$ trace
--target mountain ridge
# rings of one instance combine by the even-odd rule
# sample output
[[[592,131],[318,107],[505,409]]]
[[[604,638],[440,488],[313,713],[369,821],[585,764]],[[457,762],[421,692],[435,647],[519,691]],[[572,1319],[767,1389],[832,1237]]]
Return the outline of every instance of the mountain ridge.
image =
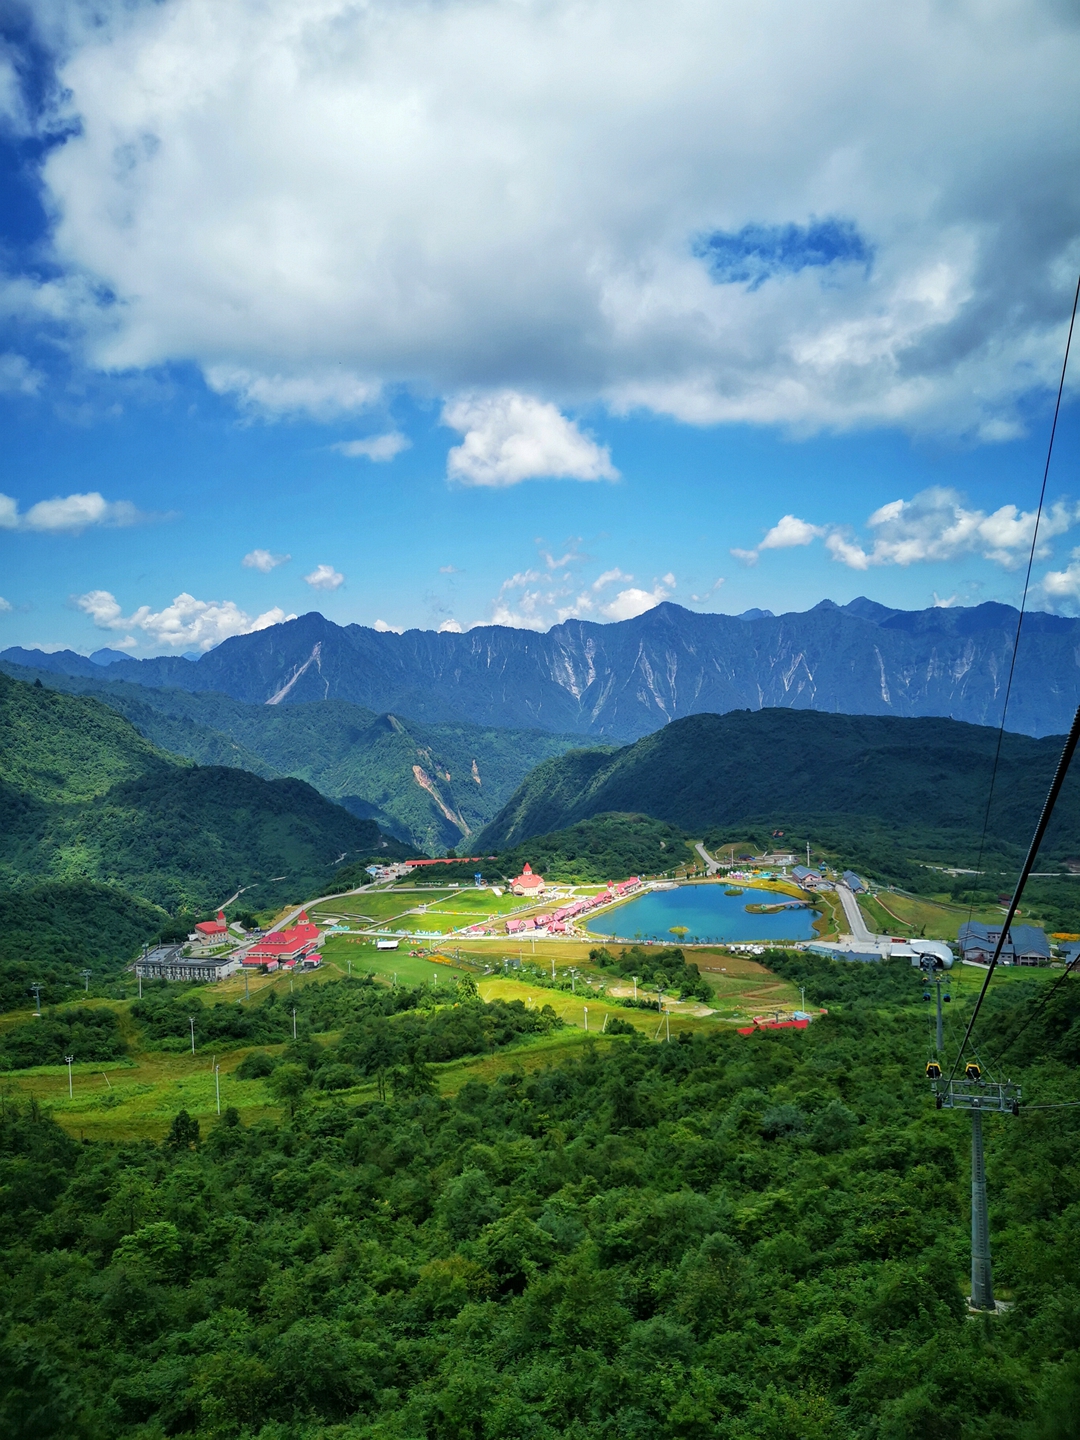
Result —
[[[461,633],[410,630],[398,635],[358,625],[338,626],[315,611],[249,635],[232,637],[194,661],[178,656],[111,661],[108,679],[199,692],[213,689],[250,704],[289,705],[335,699],[429,723],[449,721],[632,741],[686,715],[781,707],[851,714],[936,715],[982,725],[998,725],[1019,612],[998,602],[902,612],[861,597],[842,607],[826,599],[807,611],[749,617],[699,613],[665,602],[633,619],[605,624],[572,618],[544,633],[486,625]],[[1080,621],[1039,611],[1026,614],[1008,718],[1010,730],[1038,736],[1066,731],[1080,697]],[[47,655],[12,647],[0,660],[100,679],[104,668],[70,651]]]
[[[855,815],[895,831],[934,830],[945,844],[979,840],[999,732],[937,717],[847,716],[800,710],[772,709],[686,717],[623,748],[574,750],[540,764],[477,840],[478,849],[500,851],[606,813],[637,812],[700,836],[723,826],[759,822],[785,829],[812,816],[829,817],[834,826]],[[1060,753],[1060,739],[1005,734],[987,832],[991,849],[1003,853],[1023,843],[1034,827]],[[1047,856],[1072,854],[1080,843],[1080,773],[1067,776],[1044,849]]]

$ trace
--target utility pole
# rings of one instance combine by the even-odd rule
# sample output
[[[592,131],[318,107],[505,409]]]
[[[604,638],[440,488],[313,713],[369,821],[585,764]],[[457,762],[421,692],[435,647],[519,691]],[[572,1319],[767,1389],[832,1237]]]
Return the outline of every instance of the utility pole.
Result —
[[[189,1017],[189,1022],[191,1033],[191,1053],[195,1055],[194,1017]]]
[[[555,959],[553,954],[551,961],[552,979],[554,982],[556,978],[555,969]]]
[[[69,1055],[65,1056],[65,1061],[68,1069],[69,1089],[69,1098],[73,1098],[72,1065],[74,1056]]]
[[[79,972],[84,980],[84,988],[86,993],[88,993],[89,985],[89,979],[91,978],[92,972],[88,969],[84,969]]]
[[[42,986],[38,983],[30,985],[29,989],[35,994],[35,1014],[40,1017],[41,1012],[40,1007],[40,994]]]
[[[249,999],[249,977],[247,968],[245,966],[244,970],[245,994],[245,1000]]]
[[[665,1012],[666,1026],[666,1039],[667,1043],[670,1043],[670,1011]]]
[[[638,982],[638,977],[635,975],[632,977],[634,985],[634,998],[636,1002],[638,996],[638,992],[637,988]]]
[[[217,1114],[219,1117],[221,1113],[220,1096],[220,1066],[215,1063],[214,1068],[216,1100],[216,1108]]]
[[[584,1005],[584,1028],[587,1033],[588,1031],[588,1007]]]
[[[141,1001],[142,995],[142,975],[140,970],[138,977],[138,997]]]
[[[297,1035],[296,1017],[297,1013],[295,1005],[292,1010],[292,1030],[293,1032],[292,1037],[295,1042]]]

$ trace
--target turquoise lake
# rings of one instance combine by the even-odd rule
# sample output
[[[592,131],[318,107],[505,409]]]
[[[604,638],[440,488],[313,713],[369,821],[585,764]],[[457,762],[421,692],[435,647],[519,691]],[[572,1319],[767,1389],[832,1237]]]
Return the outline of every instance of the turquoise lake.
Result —
[[[684,885],[674,889],[649,892],[596,918],[589,930],[596,935],[613,935],[622,940],[651,939],[672,943],[674,939],[669,933],[670,927],[684,924],[688,929],[687,940],[738,942],[807,940],[816,938],[812,926],[818,912],[811,908],[788,910],[773,914],[749,914],[744,907],[749,903],[772,904],[786,898],[775,892],[746,888],[740,896],[726,896],[723,885]]]

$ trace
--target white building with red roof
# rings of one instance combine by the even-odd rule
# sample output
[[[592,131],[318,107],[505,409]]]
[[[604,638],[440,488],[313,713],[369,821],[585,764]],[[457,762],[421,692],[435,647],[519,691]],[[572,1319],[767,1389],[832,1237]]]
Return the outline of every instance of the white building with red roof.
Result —
[[[320,957],[317,953],[325,938],[316,925],[311,922],[306,912],[302,910],[293,926],[269,933],[256,942],[243,958],[244,967],[266,967],[272,970],[281,966],[313,968],[320,963]]]
[[[189,943],[204,947],[211,947],[226,943],[229,939],[228,927],[223,911],[219,909],[215,920],[197,923],[193,932],[188,937]]]
[[[526,863],[520,876],[511,881],[510,888],[514,895],[534,898],[544,895],[546,884],[542,876],[534,873],[530,864]]]

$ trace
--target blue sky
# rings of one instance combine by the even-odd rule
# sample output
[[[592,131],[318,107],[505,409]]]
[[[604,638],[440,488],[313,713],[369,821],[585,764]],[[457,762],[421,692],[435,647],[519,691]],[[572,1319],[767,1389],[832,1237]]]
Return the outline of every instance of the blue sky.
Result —
[[[341,622],[427,627],[622,619],[666,598],[702,610],[796,609],[862,594],[899,607],[1019,599],[1080,244],[1074,34],[1051,4],[872,16],[856,5],[827,4],[811,19],[791,4],[740,7],[554,5],[466,3],[429,11],[327,4],[171,1],[86,12],[76,4],[15,14],[0,62],[0,645],[119,646],[135,654],[198,651],[242,630],[314,608]],[[1070,384],[1051,476],[1033,603],[1073,614],[1080,596],[1080,413]]]

